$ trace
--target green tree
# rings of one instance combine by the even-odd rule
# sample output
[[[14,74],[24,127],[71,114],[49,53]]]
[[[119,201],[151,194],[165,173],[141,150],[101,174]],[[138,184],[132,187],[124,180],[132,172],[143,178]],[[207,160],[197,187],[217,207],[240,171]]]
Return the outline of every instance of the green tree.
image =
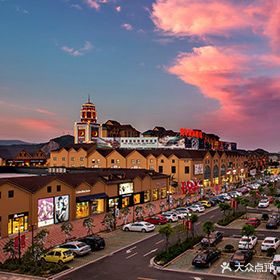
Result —
[[[65,234],[66,238],[65,240],[67,241],[71,236],[71,232],[73,231],[73,224],[72,226],[71,222],[64,222],[61,226],[61,231]]]
[[[277,208],[278,209],[278,213],[280,213],[280,200],[276,200],[274,203],[274,204]]]
[[[213,222],[210,221],[206,221],[203,225],[202,227],[203,231],[207,236],[208,241],[208,245],[210,248],[210,234],[215,230],[215,226]]]
[[[16,253],[16,251],[14,245],[14,239],[8,239],[8,240],[5,244],[3,248],[3,252],[9,256],[8,258],[11,259],[15,259]]]
[[[273,185],[273,184],[269,185],[268,184],[269,195],[271,196],[275,196],[276,194],[276,190],[274,186]]]
[[[219,203],[219,205],[218,205],[221,211],[226,218],[229,214],[231,209],[231,207],[229,203]]]
[[[257,191],[255,190],[250,190],[250,194],[253,199],[253,202],[255,206],[257,203]]]
[[[194,240],[195,234],[195,224],[198,220],[198,215],[196,214],[191,214],[190,218],[188,219],[191,221],[192,225],[191,229],[192,237]]]
[[[88,217],[84,219],[83,222],[83,227],[86,228],[87,232],[87,235],[91,235],[93,234],[93,230],[94,226],[93,219],[92,217]]]
[[[162,226],[159,229],[159,233],[164,236],[165,236],[165,249],[167,252],[169,244],[169,239],[173,232],[174,231],[171,225],[170,224],[166,224]]]
[[[261,187],[258,187],[258,190],[261,195],[263,195],[265,191],[263,186],[259,186]]]
[[[255,234],[256,229],[251,225],[244,225],[242,228],[241,232],[242,236],[246,236],[249,237]],[[249,248],[249,242],[248,244],[248,250]]]

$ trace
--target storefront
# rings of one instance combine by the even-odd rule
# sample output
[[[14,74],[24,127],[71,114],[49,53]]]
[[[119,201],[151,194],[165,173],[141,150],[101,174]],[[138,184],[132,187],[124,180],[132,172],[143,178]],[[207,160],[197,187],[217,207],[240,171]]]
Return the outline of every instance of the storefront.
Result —
[[[76,197],[76,217],[77,219],[87,217],[92,214],[96,214],[105,212],[106,210],[106,203],[108,196],[104,193],[100,193],[98,194],[83,196]],[[108,202],[112,204],[112,200]],[[113,202],[114,206],[115,202]]]
[[[24,213],[13,214],[8,216],[9,219],[8,224],[8,233],[9,235],[13,234],[18,233],[18,231],[22,232],[27,231],[28,227],[28,212],[24,212]]]

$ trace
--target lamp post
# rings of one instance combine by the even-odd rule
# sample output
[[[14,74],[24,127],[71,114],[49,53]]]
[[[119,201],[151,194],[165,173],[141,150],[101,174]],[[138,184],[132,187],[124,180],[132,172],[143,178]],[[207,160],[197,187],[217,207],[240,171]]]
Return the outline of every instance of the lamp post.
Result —
[[[22,226],[24,225],[22,225],[18,227],[18,254],[19,262],[21,262],[21,229],[22,231],[24,227]]]

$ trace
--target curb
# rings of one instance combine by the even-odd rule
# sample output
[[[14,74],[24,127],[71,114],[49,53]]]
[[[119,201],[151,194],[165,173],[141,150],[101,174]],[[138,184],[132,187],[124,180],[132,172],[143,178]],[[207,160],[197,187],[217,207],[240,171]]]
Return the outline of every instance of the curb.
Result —
[[[141,242],[146,240],[157,235],[158,235],[157,231],[156,233],[141,239],[123,247],[116,250],[112,252],[98,258],[80,266],[75,268],[71,267],[70,269],[63,271],[60,273],[54,275],[47,278],[39,278],[42,279],[53,280],[58,279],[58,278],[68,274],[84,267],[110,256],[117,253],[134,245]]]
[[[48,279],[47,278],[36,276],[29,275],[27,274],[14,273],[10,272],[12,273],[8,272],[0,271],[0,278],[1,276],[12,277],[10,276],[20,277],[27,278],[27,277],[31,279],[44,280]]]

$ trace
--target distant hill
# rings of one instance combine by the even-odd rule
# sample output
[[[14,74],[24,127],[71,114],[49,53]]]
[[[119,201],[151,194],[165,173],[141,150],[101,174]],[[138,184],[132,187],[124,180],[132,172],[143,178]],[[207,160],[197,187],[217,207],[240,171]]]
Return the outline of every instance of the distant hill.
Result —
[[[7,145],[21,145],[21,144],[23,145],[28,144],[32,144],[30,143],[19,140],[0,140],[0,146]]]

